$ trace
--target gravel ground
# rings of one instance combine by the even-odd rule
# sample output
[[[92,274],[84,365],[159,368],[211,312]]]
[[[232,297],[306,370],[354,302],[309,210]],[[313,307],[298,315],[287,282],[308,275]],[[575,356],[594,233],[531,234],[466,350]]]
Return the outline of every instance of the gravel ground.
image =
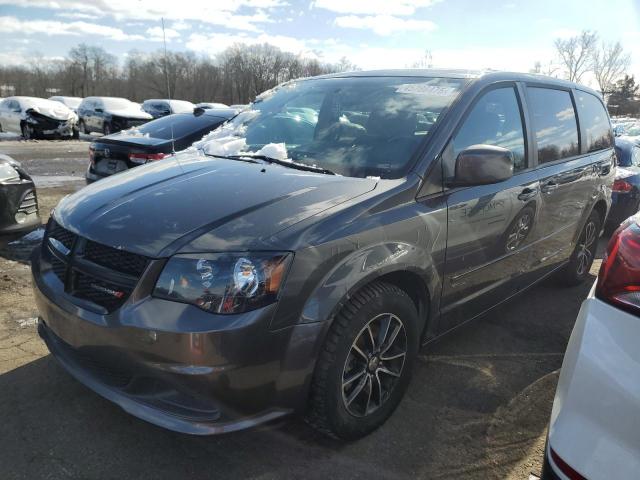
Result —
[[[295,419],[268,428],[216,437],[191,437],[166,431],[132,417],[76,382],[56,364],[36,334],[36,312],[30,284],[28,254],[38,240],[25,240],[0,247],[0,417],[3,423],[0,438],[0,479],[15,479],[218,478],[318,478],[527,479],[530,473],[539,473],[551,405],[564,350],[580,305],[593,282],[571,289],[558,288],[550,279],[479,320],[457,330],[422,352],[408,394],[390,420],[371,436],[354,443],[330,441]],[[43,220],[61,197],[82,186],[81,177],[86,166],[86,142],[2,142],[0,152],[12,155],[38,177],[76,177],[76,181],[44,183],[38,191]],[[591,269],[594,277],[600,262]]]

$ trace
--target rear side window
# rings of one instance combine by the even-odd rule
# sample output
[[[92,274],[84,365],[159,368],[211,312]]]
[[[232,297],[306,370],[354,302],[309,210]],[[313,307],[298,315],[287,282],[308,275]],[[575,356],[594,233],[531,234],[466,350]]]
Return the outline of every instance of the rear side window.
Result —
[[[521,112],[516,93],[513,87],[506,87],[492,90],[486,93],[477,101],[445,152],[445,177],[453,178],[456,159],[459,153],[472,145],[483,144],[498,146],[508,149],[512,152],[514,159],[514,172],[526,169],[525,144]]]
[[[197,116],[190,114],[178,114],[163,117],[140,126],[135,129],[143,134],[148,134],[149,137],[167,140],[179,138],[196,133],[201,130],[210,131],[226,120],[222,118],[209,115],[204,115]]]
[[[578,155],[580,151],[577,122],[575,112],[569,91],[546,88],[528,87],[529,106],[533,119],[533,127],[537,144],[538,160],[540,164],[551,162]]]
[[[585,133],[585,141],[588,152],[593,152],[609,148],[613,145],[613,137],[608,115],[601,101],[593,95],[582,91],[577,91],[576,96],[576,101],[581,124]]]

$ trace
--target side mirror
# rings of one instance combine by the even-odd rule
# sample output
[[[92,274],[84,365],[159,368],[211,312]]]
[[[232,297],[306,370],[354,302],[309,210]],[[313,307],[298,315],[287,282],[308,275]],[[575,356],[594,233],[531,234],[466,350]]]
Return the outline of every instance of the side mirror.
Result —
[[[100,107],[96,108],[95,107],[95,112],[98,113],[102,113],[104,112],[103,108],[98,108]]]
[[[511,151],[503,147],[481,144],[471,146],[459,153],[455,166],[455,176],[451,186],[468,186],[492,184],[501,182],[507,180],[513,176],[514,157]]]

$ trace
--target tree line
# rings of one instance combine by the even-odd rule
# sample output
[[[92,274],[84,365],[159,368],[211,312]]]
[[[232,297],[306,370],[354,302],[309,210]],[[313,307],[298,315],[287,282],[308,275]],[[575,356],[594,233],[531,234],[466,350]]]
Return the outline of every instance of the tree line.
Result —
[[[317,59],[296,55],[269,44],[254,45],[236,44],[212,57],[200,56],[190,52],[157,52],[149,54],[136,51],[129,52],[122,63],[114,56],[101,47],[82,43],[71,49],[65,59],[45,60],[39,55],[24,66],[0,66],[0,96],[21,95],[44,97],[59,95],[84,97],[96,95],[125,97],[135,101],[151,98],[176,98],[195,102],[214,101],[229,104],[244,104],[252,100],[257,94],[287,80],[354,69],[354,65],[344,58],[337,64],[322,62]]]

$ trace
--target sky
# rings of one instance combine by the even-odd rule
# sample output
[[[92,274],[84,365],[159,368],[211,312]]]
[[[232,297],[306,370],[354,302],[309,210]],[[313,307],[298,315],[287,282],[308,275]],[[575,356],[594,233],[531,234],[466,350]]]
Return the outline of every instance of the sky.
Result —
[[[60,58],[80,42],[101,46],[121,60],[132,50],[152,52],[162,48],[161,17],[164,21],[168,49],[212,56],[236,42],[250,44],[268,42],[285,50],[333,62],[345,57],[362,69],[407,67],[424,57],[425,50],[431,51],[433,67],[528,71],[538,60],[545,66],[555,59],[553,39],[570,37],[585,29],[597,31],[604,42],[620,41],[632,58],[631,72],[640,78],[640,0],[383,0],[4,0],[0,0],[0,64],[24,64],[35,57]]]

